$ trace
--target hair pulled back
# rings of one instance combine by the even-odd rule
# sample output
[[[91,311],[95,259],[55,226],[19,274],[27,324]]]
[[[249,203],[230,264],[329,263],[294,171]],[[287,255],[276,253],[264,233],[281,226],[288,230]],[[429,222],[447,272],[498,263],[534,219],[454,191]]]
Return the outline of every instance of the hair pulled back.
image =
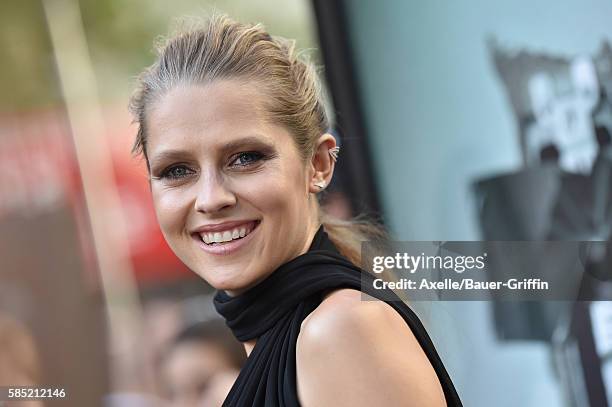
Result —
[[[223,79],[243,80],[257,83],[265,94],[265,113],[270,121],[284,126],[292,136],[302,159],[306,162],[313,156],[316,142],[321,135],[328,131],[330,124],[324,105],[322,88],[313,64],[295,51],[295,41],[271,35],[259,24],[245,24],[237,22],[223,15],[213,15],[203,26],[180,33],[168,39],[157,48],[157,60],[139,76],[137,87],[130,101],[130,110],[139,129],[131,152],[144,155],[148,167],[147,144],[147,113],[153,104],[172,88],[184,84],[204,84]],[[330,237],[343,255],[356,264],[360,263],[360,241],[384,236],[381,228],[366,220],[343,221],[334,218],[319,210],[319,217]]]

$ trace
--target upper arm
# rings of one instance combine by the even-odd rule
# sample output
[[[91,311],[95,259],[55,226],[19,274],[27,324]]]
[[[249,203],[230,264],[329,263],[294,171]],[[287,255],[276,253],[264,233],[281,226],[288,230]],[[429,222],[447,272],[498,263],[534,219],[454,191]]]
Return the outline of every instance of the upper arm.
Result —
[[[379,301],[360,301],[359,292],[340,294],[323,302],[304,322],[298,338],[296,355],[298,395],[304,407],[346,406],[371,406],[375,405],[394,406],[446,406],[444,395],[436,374],[427,357],[408,326],[399,314],[386,303]]]

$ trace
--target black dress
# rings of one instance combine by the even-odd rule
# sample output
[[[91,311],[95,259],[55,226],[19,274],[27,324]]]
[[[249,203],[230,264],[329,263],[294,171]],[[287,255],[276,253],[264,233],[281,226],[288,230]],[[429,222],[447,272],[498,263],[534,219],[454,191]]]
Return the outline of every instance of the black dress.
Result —
[[[297,394],[296,373],[296,345],[301,323],[323,301],[323,294],[333,289],[351,288],[365,292],[379,299],[383,291],[373,289],[371,284],[362,285],[362,279],[374,279],[372,275],[355,266],[340,254],[321,225],[315,236],[308,252],[282,265],[262,282],[238,296],[232,298],[223,291],[217,291],[214,300],[215,307],[239,341],[257,340],[255,345],[224,403],[223,407],[296,407],[300,405]],[[448,406],[462,406],[459,396],[429,336],[416,314],[396,296],[397,301],[387,301],[404,319],[420,344],[433,367],[441,384]],[[392,292],[384,290],[385,299],[394,296]]]

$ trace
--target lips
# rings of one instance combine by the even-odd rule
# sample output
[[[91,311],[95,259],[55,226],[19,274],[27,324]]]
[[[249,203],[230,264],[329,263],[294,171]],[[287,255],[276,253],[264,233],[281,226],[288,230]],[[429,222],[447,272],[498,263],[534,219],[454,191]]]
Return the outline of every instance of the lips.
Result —
[[[259,221],[252,221],[233,226],[231,225],[226,225],[223,229],[217,228],[214,230],[206,231],[202,231],[198,233],[201,240],[206,244],[214,245],[223,244],[235,240],[241,239],[249,235],[256,227]]]
[[[235,252],[247,244],[252,238],[261,222],[260,220],[254,220],[250,221],[240,221],[226,222],[219,224],[202,226],[193,232],[192,236],[202,250],[210,254],[217,255],[229,255]]]

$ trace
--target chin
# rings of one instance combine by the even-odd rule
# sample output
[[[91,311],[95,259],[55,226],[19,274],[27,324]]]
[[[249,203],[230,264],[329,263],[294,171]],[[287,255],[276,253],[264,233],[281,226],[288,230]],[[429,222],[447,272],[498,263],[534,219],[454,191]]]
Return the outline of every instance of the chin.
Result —
[[[240,291],[244,290],[249,284],[249,281],[243,281],[244,277],[243,273],[237,272],[230,272],[228,273],[216,273],[211,276],[210,273],[196,273],[201,277],[211,286],[217,290]]]
[[[213,281],[208,283],[217,290],[234,291],[238,291],[242,289],[243,288],[240,284],[236,284],[232,281],[227,281],[217,282]]]

